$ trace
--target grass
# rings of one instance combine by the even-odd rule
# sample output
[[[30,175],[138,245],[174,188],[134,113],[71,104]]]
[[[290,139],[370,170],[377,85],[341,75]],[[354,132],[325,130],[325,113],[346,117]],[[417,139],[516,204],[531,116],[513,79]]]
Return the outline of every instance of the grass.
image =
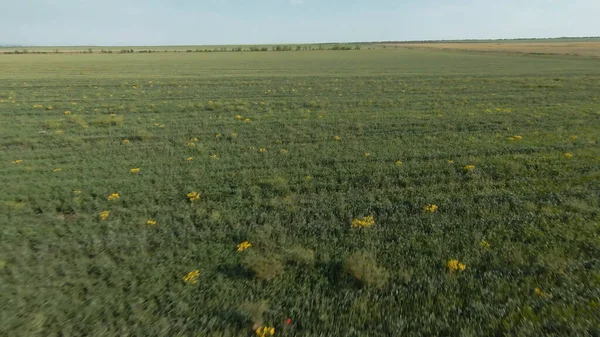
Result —
[[[275,327],[275,336],[483,336],[502,335],[541,336],[593,335],[598,332],[600,296],[600,198],[600,101],[600,67],[595,59],[482,54],[420,50],[389,49],[339,52],[89,55],[0,55],[0,291],[0,334],[14,336],[103,336],[126,335],[163,336],[243,336],[261,327]],[[238,245],[246,240],[252,245],[238,253]],[[189,192],[198,192],[198,199],[190,201]]]
[[[389,44],[385,47],[419,48],[423,49],[446,50],[453,50],[473,52],[486,52],[520,54],[549,55],[562,55],[592,58],[600,58],[600,42],[597,38],[579,41],[562,41],[558,40],[540,41],[512,41],[506,42],[502,41],[488,42],[451,42],[429,43],[419,43]]]

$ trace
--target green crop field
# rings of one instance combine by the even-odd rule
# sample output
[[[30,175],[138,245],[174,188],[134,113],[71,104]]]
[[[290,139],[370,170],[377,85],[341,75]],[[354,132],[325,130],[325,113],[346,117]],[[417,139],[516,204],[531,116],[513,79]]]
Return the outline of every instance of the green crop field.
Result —
[[[0,55],[0,336],[599,336],[600,328],[600,61],[583,57],[506,55],[389,48],[385,50],[241,53]]]

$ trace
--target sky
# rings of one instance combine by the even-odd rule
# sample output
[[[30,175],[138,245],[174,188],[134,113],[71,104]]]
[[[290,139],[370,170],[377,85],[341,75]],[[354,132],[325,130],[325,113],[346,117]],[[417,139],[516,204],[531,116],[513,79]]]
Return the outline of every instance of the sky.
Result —
[[[306,43],[466,39],[490,39],[535,37],[600,36],[600,0],[404,0],[161,0],[0,0],[0,45],[55,46],[129,46]]]

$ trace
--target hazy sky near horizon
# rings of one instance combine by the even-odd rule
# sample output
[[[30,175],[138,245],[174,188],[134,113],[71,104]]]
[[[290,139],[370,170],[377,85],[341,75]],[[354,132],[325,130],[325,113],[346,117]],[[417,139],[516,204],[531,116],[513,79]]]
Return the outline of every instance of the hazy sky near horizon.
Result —
[[[459,0],[449,1],[421,0],[398,1],[390,0],[117,0],[1,0],[0,21],[0,44],[37,45],[195,45],[336,42],[448,39],[590,36],[600,36],[600,0]]]

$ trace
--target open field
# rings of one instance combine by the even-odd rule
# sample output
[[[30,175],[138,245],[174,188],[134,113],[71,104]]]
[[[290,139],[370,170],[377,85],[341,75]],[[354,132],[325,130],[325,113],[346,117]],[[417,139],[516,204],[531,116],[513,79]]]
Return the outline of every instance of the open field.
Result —
[[[455,50],[464,51],[518,53],[526,54],[555,55],[563,55],[578,56],[600,58],[600,41],[595,40],[578,42],[566,41],[558,42],[554,41],[544,42],[519,42],[515,41],[503,42],[475,42],[433,43],[416,43],[396,44],[400,47],[405,48],[419,48],[441,50]],[[396,45],[388,43],[388,47]]]
[[[0,55],[0,336],[250,336],[256,328],[274,328],[276,336],[598,336],[600,329],[600,62],[585,58],[464,53],[400,48],[341,52],[40,55]]]

